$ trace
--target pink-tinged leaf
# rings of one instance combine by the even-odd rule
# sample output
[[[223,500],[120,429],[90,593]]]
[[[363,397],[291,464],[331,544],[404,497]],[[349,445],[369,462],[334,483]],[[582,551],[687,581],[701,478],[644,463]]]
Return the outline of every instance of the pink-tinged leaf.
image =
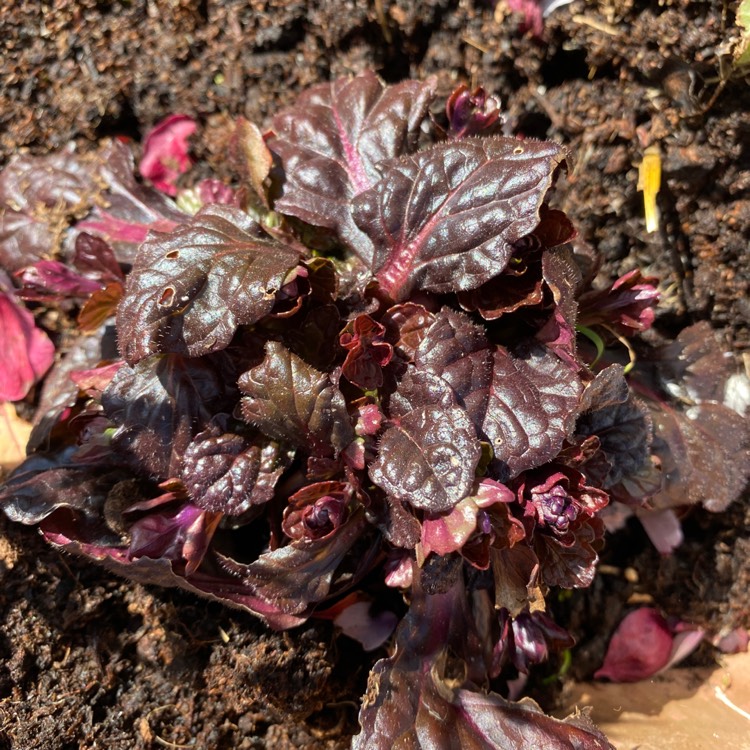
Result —
[[[94,368],[71,371],[69,375],[70,380],[77,386],[79,390],[85,393],[90,397],[99,400],[103,392],[111,382],[117,372],[125,363],[121,361],[111,363]]]
[[[658,510],[645,509],[636,509],[636,515],[654,546],[662,555],[670,555],[682,542],[684,537],[682,531],[680,520],[672,509]]]
[[[656,609],[643,607],[629,613],[620,623],[611,640],[602,667],[595,673],[594,678],[607,678],[615,682],[634,682],[645,679],[656,673],[668,663],[672,650],[672,634],[667,622]]]
[[[441,293],[474,289],[505,270],[514,252],[516,242],[533,231],[540,221],[540,210],[557,169],[564,159],[562,148],[552,142],[522,141],[510,138],[494,137],[449,142],[381,166],[382,179],[353,200],[353,218],[374,244],[372,268],[384,292],[397,301],[406,299],[415,288]]]
[[[750,643],[750,635],[745,628],[739,627],[725,634],[718,634],[712,641],[713,645],[723,653],[727,654],[742,653],[746,652]]]
[[[511,11],[518,13],[523,15],[523,27],[531,31],[534,36],[541,37],[543,33],[543,13],[540,0],[506,0],[507,4]]]
[[[74,271],[59,261],[47,260],[41,260],[18,271],[15,274],[22,286],[17,295],[23,299],[37,301],[56,300],[68,298],[87,297],[99,289],[101,284]]]
[[[621,335],[630,336],[650,328],[655,318],[655,309],[660,296],[657,288],[658,278],[643,276],[637,268],[617,279],[608,289],[587,292],[579,298],[579,323],[586,326],[591,326],[599,324],[613,328]]]
[[[176,222],[166,219],[158,219],[148,223],[141,223],[117,217],[102,209],[97,209],[92,217],[78,223],[76,228],[102,236],[114,244],[119,243],[134,245],[142,243],[147,237],[150,231],[168,232],[177,226]]]
[[[372,253],[372,243],[355,224],[351,215],[351,199],[373,185],[380,177],[376,169],[378,162],[416,151],[421,125],[434,95],[434,82],[405,81],[393,86],[385,86],[374,73],[367,71],[351,79],[343,78],[311,88],[300,96],[295,105],[276,116],[273,122],[276,137],[269,141],[270,148],[280,156],[285,173],[282,196],[275,203],[276,210],[298,218],[312,225],[334,230],[342,242],[369,266]]]
[[[169,231],[189,217],[177,208],[174,203],[161,192],[141,184],[135,179],[133,154],[129,146],[116,140],[109,143],[100,151],[92,168],[97,185],[103,186],[98,204],[85,220],[77,223],[74,229],[100,235],[110,243],[119,262],[132,263],[137,249],[150,231]]]
[[[688,626],[684,629],[675,628],[675,633],[669,658],[662,671],[677,665],[695,651],[705,638],[705,631],[701,629]]]
[[[176,195],[177,190],[176,183],[180,175],[186,172],[192,164],[189,152],[188,138],[197,131],[197,124],[192,118],[186,115],[175,114],[168,117],[156,125],[145,138],[142,158],[139,169],[142,175],[153,183],[155,187],[169,195]]]
[[[0,368],[0,401],[17,401],[23,399],[34,384],[43,377],[54,361],[55,349],[54,345],[45,332],[36,327],[33,315],[4,292],[0,292]]]
[[[460,550],[476,529],[477,516],[479,509],[472,497],[467,497],[456,505],[451,511],[444,515],[431,517],[427,516],[422,522],[421,544],[425,557],[432,552],[442,556]]]

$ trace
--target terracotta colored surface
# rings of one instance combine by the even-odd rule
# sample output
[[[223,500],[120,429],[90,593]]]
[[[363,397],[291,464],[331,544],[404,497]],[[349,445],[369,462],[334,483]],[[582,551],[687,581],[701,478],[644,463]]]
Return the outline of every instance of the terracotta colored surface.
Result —
[[[592,705],[592,718],[619,750],[713,750],[750,750],[750,652],[724,657],[721,665],[713,669],[673,669],[648,681],[632,684],[587,683],[578,685],[568,697],[568,707]],[[729,706],[719,698],[724,695],[736,708]]]

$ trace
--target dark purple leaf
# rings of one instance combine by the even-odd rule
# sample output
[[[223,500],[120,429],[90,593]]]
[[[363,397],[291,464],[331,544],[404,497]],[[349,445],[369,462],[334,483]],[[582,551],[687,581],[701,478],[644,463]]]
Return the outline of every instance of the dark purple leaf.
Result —
[[[351,79],[341,78],[331,83],[313,87],[302,94],[294,105],[275,117],[273,123],[276,136],[268,144],[281,158],[285,173],[282,197],[275,202],[276,210],[303,220],[309,224],[334,230],[342,242],[369,266],[372,255],[372,243],[355,224],[351,215],[351,199],[371,187],[381,177],[375,168],[379,162],[415,151],[422,122],[434,95],[434,84],[408,81],[392,86],[385,86],[374,73],[367,71]]]
[[[530,667],[547,660],[550,649],[557,650],[572,647],[576,642],[567,631],[559,626],[544,613],[539,611],[525,611],[512,618],[504,608],[499,613],[503,637],[500,643],[500,653],[496,656],[500,664],[509,659],[520,673],[529,674]]]
[[[428,330],[434,322],[435,316],[423,306],[412,302],[401,304],[390,307],[381,318],[381,322],[387,331],[386,337],[402,357],[408,361],[413,361],[416,351]]]
[[[559,451],[573,427],[582,387],[578,374],[546,347],[536,344],[524,344],[510,352],[499,346],[493,356],[493,367],[487,408],[482,427],[492,446],[496,460],[506,467],[511,476],[552,459]]]
[[[428,329],[415,353],[415,364],[418,371],[426,371],[443,379],[451,388],[471,419],[480,427],[487,412],[489,393],[488,385],[492,376],[492,351],[484,330],[470,321],[467,316],[444,307],[435,318],[433,325]]]
[[[466,603],[469,595],[460,581],[444,594],[428,595],[416,584],[409,612],[396,632],[396,646],[394,655],[378,662],[371,673],[360,715],[362,730],[353,740],[352,750],[391,750],[395,748],[433,748],[454,747],[463,750],[525,750],[530,747],[551,750],[614,750],[602,734],[582,714],[559,720],[546,716],[533,701],[512,702],[478,688],[476,682],[486,678],[486,667],[478,657],[482,651],[482,643]]]
[[[599,442],[600,452],[585,464],[585,470],[590,479],[607,491],[615,499],[630,504],[641,505],[662,487],[662,476],[651,457],[653,437],[653,423],[647,409],[629,391],[619,365],[613,365],[598,373],[596,379],[587,387],[582,400],[582,415],[576,424],[576,438],[596,438]]]
[[[303,615],[313,605],[323,601],[331,594],[337,571],[344,558],[365,533],[367,525],[362,511],[350,515],[348,520],[327,536],[317,540],[300,540],[263,554],[246,568],[244,581],[254,595],[267,601],[286,614]],[[366,553],[357,558],[360,565],[365,565],[371,557]]]
[[[56,523],[45,520],[42,525],[45,538],[54,545],[68,552],[81,555],[102,565],[105,569],[139,582],[166,587],[174,586],[224,604],[228,603],[262,618],[271,628],[285,629],[301,625],[306,618],[284,613],[270,603],[258,597],[237,577],[222,571],[195,570],[187,578],[182,571],[176,573],[172,561],[164,558],[155,559],[147,557],[130,560],[127,547],[88,541],[74,538],[71,530]]]
[[[486,320],[495,320],[506,314],[528,306],[539,306],[543,299],[543,281],[539,262],[529,264],[519,258],[517,265],[513,257],[507,270],[473,290],[458,293],[458,302],[464,310],[478,312]]]
[[[721,512],[740,496],[750,476],[750,430],[747,419],[721,404],[709,402],[690,407],[683,413],[669,408],[663,403],[648,401],[654,422],[654,434],[653,452],[658,458],[662,469],[663,483],[662,489],[651,497],[651,505],[660,509],[700,503],[712,512]]]
[[[33,315],[7,293],[0,291],[0,377],[0,401],[17,401],[23,399],[35,383],[42,378],[54,361],[55,351],[54,345],[45,332],[36,326]]]
[[[189,151],[188,138],[196,132],[197,126],[196,121],[187,115],[173,114],[158,123],[146,136],[143,146],[143,154],[139,168],[141,174],[159,190],[173,197],[177,192],[176,184],[179,177],[192,166]]]
[[[127,480],[131,475],[123,469],[108,463],[97,465],[75,463],[72,459],[73,447],[51,454],[35,454],[26,459],[11,475],[0,489],[0,505],[7,516],[14,521],[29,525],[37,524],[60,509],[66,509],[80,515],[84,523],[92,524],[98,529],[97,533],[112,540],[112,530],[107,531],[102,518],[105,503],[109,494],[118,483]]]
[[[446,114],[448,118],[449,126],[448,135],[454,139],[459,139],[480,134],[489,135],[499,131],[505,120],[501,117],[500,102],[498,98],[490,95],[480,86],[471,91],[465,84],[461,84],[452,92],[446,103]]]
[[[702,321],[681,331],[675,340],[658,351],[656,357],[656,365],[661,385],[671,396],[695,404],[707,401],[724,402],[726,382],[736,371],[735,358],[726,348],[717,332],[713,330],[707,321]]]
[[[240,515],[254,505],[264,504],[272,498],[277,480],[285,468],[285,462],[277,444],[269,441],[254,440],[227,430],[226,420],[214,419],[209,427],[196,436],[186,450],[181,475],[184,484],[193,503],[204,510],[232,515]]]
[[[369,236],[375,246],[372,267],[384,292],[396,301],[406,299],[414,288],[441,293],[474,289],[505,270],[514,252],[514,243],[534,229],[540,221],[540,208],[552,183],[554,173],[564,158],[561,148],[551,142],[522,141],[506,138],[486,138],[447,143],[388,164],[380,181],[353,201],[353,214],[358,226]]]
[[[328,374],[317,371],[278,342],[269,341],[266,346],[266,356],[261,364],[241,376],[238,387],[248,396],[241,401],[242,417],[270,437],[288,442],[295,447],[306,449],[311,455],[325,457],[337,455],[355,438],[343,395]]]
[[[537,533],[534,542],[540,565],[540,578],[548,586],[558,586],[564,588],[584,588],[591,585],[595,577],[598,558],[597,552],[603,544],[604,525],[599,518],[581,515],[572,523],[568,534],[563,539],[550,534]]]
[[[414,410],[402,418],[398,424],[387,429],[380,441],[377,460],[370,466],[370,478],[387,493],[416,507],[435,512],[448,511],[470,493],[481,451],[474,427],[462,409],[455,407],[426,406]]]
[[[73,264],[79,271],[104,283],[123,281],[124,275],[112,249],[102,238],[82,232],[76,237]]]
[[[483,329],[473,323],[463,314],[444,308],[424,337],[415,355],[416,370],[402,379],[399,389],[392,399],[398,411],[404,412],[404,401],[413,405],[446,402],[445,389],[453,392],[482,435],[486,436],[492,447],[500,481],[548,461],[558,453],[574,422],[582,386],[577,370],[541,344],[526,342],[511,350],[490,345]]]
[[[198,569],[205,556],[221,517],[221,513],[214,513],[187,503],[176,509],[149,514],[136,521],[129,529],[130,539],[128,555],[131,560],[143,557],[166,559],[179,564],[178,570],[184,565],[185,575],[189,575]]]
[[[15,155],[0,174],[0,264],[11,272],[49,255],[59,247],[68,218],[86,208],[93,195],[98,192],[91,171],[92,155],[84,156],[75,152],[73,144],[69,144],[65,149],[45,156]]]
[[[169,234],[155,234],[142,245],[127,283],[125,297],[119,308],[117,322],[124,358],[133,363],[152,353],[169,351],[196,357],[227,347],[238,326],[253,323],[271,311],[288,272],[296,267],[299,259],[297,252],[267,237],[251,217],[238,209],[226,206],[211,205]]]
[[[351,383],[365,390],[377,389],[383,385],[383,368],[389,363],[393,355],[393,346],[384,340],[385,327],[366,314],[358,316],[345,327],[339,338],[340,345],[348,352],[342,367],[342,373]]]
[[[344,482],[328,481],[310,484],[304,487],[289,498],[287,506],[284,511],[282,529],[287,536],[296,541],[305,540],[318,540],[323,539],[334,533],[346,520],[352,495],[352,488]]]
[[[175,355],[159,355],[140,362],[134,367],[122,366],[103,395],[102,404],[106,414],[119,428],[112,441],[113,448],[127,455],[142,472],[163,479],[178,476],[188,447],[196,434],[206,427],[213,414],[231,409],[231,401],[227,402],[227,386],[220,372],[207,360],[191,360]]]

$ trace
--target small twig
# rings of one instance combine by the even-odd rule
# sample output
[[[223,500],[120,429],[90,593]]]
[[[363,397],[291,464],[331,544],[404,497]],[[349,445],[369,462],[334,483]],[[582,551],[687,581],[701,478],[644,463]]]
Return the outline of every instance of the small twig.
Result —
[[[609,24],[581,14],[576,14],[572,16],[572,21],[579,24],[586,25],[594,29],[612,36],[619,36],[620,32],[617,28]]]
[[[491,50],[487,47],[483,45],[479,42],[467,36],[461,37],[461,41],[473,47],[481,52],[485,54],[489,53]]]

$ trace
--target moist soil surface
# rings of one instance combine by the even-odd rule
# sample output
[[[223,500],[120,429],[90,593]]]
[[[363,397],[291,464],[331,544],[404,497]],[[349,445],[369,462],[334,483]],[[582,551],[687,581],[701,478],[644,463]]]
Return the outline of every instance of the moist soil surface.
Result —
[[[155,122],[174,112],[196,116],[208,130],[239,113],[260,124],[309,85],[372,67],[388,82],[435,75],[443,97],[462,81],[500,94],[512,132],[561,142],[570,150],[569,170],[556,191],[556,206],[567,211],[584,241],[603,254],[605,281],[635,267],[664,280],[656,331],[668,337],[694,321],[709,319],[738,358],[750,347],[750,119],[750,86],[730,70],[736,3],[687,0],[577,0],[547,17],[542,38],[534,37],[504,4],[471,0],[298,2],[291,0],[139,0],[127,3],[55,0],[45,5],[25,0],[3,10],[0,40],[0,166],[19,148],[42,154],[73,139],[84,145],[104,136],[123,134],[138,140]],[[126,581],[46,546],[35,531],[0,522],[0,750],[127,748],[344,748],[357,730],[357,710],[370,666],[386,652],[366,653],[325,622],[315,621],[288,633],[271,633],[252,617],[175,591],[151,589]],[[609,537],[600,574],[591,590],[574,592],[554,602],[557,617],[578,639],[569,671],[560,679],[554,661],[531,681],[531,693],[546,709],[554,709],[567,680],[589,678],[601,662],[611,631],[634,604],[647,604],[714,632],[750,624],[750,512],[747,496],[720,516],[696,509],[683,519],[685,541],[672,557],[660,557],[636,523]],[[636,174],[646,145],[659,143],[663,168],[659,231],[647,235]],[[223,171],[220,147],[197,154],[213,171]],[[705,645],[689,658],[694,665],[710,665],[715,654]]]

